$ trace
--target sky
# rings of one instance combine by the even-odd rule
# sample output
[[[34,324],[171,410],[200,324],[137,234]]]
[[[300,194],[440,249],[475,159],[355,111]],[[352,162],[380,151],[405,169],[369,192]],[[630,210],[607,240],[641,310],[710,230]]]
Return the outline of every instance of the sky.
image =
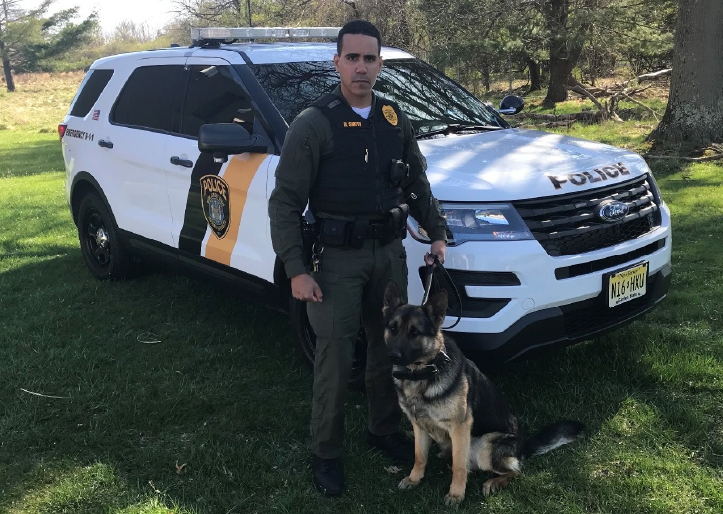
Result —
[[[108,33],[112,31],[118,23],[124,20],[129,20],[139,24],[145,23],[150,30],[156,30],[161,28],[175,16],[172,11],[176,9],[172,0],[56,0],[51,8],[51,13],[76,6],[80,8],[79,14],[82,20],[86,17],[95,9],[99,15],[99,21],[103,32]],[[40,4],[40,0],[25,0],[20,3],[21,8],[30,9]]]

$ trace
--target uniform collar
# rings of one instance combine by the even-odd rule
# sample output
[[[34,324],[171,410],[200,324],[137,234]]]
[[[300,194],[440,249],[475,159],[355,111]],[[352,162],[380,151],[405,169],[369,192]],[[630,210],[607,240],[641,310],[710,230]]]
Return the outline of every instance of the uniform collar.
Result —
[[[336,96],[345,104],[351,109],[352,108],[342,93],[341,90],[340,84],[338,84],[331,94]],[[368,117],[372,117],[375,111],[377,102],[377,97],[376,93],[372,89],[372,100],[371,109]]]

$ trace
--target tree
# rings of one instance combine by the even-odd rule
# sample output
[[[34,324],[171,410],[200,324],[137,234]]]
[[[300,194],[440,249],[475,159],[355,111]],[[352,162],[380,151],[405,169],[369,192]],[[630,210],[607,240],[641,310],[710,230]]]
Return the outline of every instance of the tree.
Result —
[[[549,39],[549,70],[550,76],[547,94],[543,102],[544,105],[551,106],[558,102],[565,101],[568,96],[567,86],[575,84],[572,78],[572,71],[577,64],[582,53],[584,43],[588,35],[591,24],[587,16],[590,12],[588,3],[597,3],[597,0],[580,1],[576,9],[571,9],[572,0],[545,0],[542,8]],[[571,13],[576,15],[571,19]]]
[[[0,58],[3,67],[7,90],[9,92],[15,92],[15,86],[11,71],[10,50],[10,45],[7,41],[7,25],[21,16],[21,12],[18,7],[19,0],[0,0],[0,6],[2,9],[0,12]]]
[[[656,144],[704,146],[710,143],[723,141],[723,29],[723,3],[719,0],[680,0],[676,28],[673,68],[668,106],[663,118],[651,137],[656,140]]]
[[[63,10],[50,16],[45,15],[54,0],[44,0],[38,8],[31,10],[19,9],[19,0],[0,0],[0,53],[8,92],[13,92],[15,88],[11,70],[32,71],[42,70],[49,59],[62,55],[88,38],[97,24],[95,14],[91,14],[87,19],[78,24],[70,22],[77,14],[77,8]]]

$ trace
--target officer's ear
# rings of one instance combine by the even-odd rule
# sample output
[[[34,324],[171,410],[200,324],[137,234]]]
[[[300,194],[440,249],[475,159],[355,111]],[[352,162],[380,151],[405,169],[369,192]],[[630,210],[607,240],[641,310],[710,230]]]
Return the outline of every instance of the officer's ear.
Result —
[[[338,73],[338,65],[340,57],[338,54],[335,54],[333,58],[333,61],[335,69]]]

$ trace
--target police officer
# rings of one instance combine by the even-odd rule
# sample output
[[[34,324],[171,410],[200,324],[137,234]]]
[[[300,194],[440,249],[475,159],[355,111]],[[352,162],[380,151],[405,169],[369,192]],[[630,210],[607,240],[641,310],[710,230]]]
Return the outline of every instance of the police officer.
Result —
[[[322,494],[337,495],[343,491],[344,477],[341,460],[344,419],[343,408],[361,316],[368,343],[365,381],[369,404],[368,443],[386,452],[398,463],[414,462],[413,442],[397,430],[401,415],[391,376],[391,366],[383,339],[382,310],[384,288],[391,278],[406,292],[407,277],[406,254],[401,240],[406,233],[406,210],[423,225],[432,241],[430,252],[444,261],[446,246],[446,224],[437,207],[425,174],[426,162],[417,145],[411,123],[396,103],[373,94],[372,88],[382,67],[380,33],[371,23],[359,20],[347,23],[339,32],[334,64],[341,80],[336,89],[299,114],[287,132],[276,174],[276,184],[269,201],[272,240],[275,251],[284,264],[294,298],[307,302],[307,313],[316,338],[311,426],[313,459],[313,483]],[[316,220],[316,241],[309,271],[305,262],[301,231],[301,216],[307,204]]]

